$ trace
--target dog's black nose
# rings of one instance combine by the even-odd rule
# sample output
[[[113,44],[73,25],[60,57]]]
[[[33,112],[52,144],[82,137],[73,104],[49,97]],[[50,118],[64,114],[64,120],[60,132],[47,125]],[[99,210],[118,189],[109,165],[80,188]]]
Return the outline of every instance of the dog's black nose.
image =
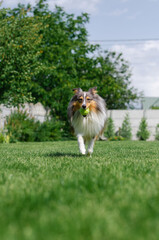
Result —
[[[83,109],[86,109],[86,105],[84,103],[82,106]]]

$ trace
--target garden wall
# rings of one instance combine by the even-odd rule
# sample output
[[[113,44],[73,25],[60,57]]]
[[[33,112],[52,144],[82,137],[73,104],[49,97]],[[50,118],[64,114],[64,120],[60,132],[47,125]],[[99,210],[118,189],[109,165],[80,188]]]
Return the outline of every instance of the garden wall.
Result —
[[[22,110],[26,110],[29,114],[31,116],[35,118],[35,119],[41,121],[39,122],[44,122],[44,119],[45,121],[47,114],[50,112],[46,110],[41,103],[34,104],[30,103],[31,104],[25,104],[24,109]],[[12,111],[13,111],[17,108],[8,108],[2,105],[0,105],[0,128],[1,130],[4,126],[4,124],[6,116],[10,115]]]
[[[147,120],[148,126],[148,128],[151,134],[150,135],[149,140],[153,140],[155,139],[155,135],[156,125],[159,124],[159,110],[108,110],[107,113],[109,118],[111,116],[114,122],[115,126],[115,130],[118,131],[121,126],[126,114],[128,113],[129,114],[132,130],[133,140],[136,140],[136,134],[138,130],[141,119],[141,118],[145,116]],[[41,122],[42,122],[46,119],[46,115],[47,115],[49,111],[46,111],[46,110],[41,103],[37,103],[38,104],[27,104],[26,103],[25,108],[30,115]],[[0,110],[1,108],[0,115],[0,129],[4,128],[4,123],[6,116],[10,114],[14,109],[15,108],[7,108],[2,105],[0,105]]]
[[[150,135],[149,140],[153,140],[155,139],[156,125],[159,124],[159,110],[108,110],[108,117],[110,117],[111,116],[114,122],[116,132],[117,131],[118,131],[121,126],[126,114],[128,113],[130,118],[130,121],[132,129],[132,138],[133,140],[137,140],[136,134],[138,130],[140,122],[142,117],[146,117],[148,125],[148,130],[150,131]]]

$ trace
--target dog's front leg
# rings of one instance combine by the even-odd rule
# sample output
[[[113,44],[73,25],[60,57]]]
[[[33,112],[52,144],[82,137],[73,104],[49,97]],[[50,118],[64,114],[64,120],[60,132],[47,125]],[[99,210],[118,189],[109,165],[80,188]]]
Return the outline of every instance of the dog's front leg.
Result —
[[[79,135],[77,136],[79,148],[81,154],[84,155],[85,155],[86,151],[83,137],[81,136],[83,135]]]
[[[93,153],[94,144],[96,139],[96,138],[97,137],[93,138],[89,141],[88,145],[87,154],[90,155]]]

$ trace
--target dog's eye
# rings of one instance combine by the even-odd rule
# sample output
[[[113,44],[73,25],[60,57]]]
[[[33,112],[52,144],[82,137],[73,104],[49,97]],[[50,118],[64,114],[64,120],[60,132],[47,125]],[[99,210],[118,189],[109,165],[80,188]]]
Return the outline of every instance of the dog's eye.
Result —
[[[78,102],[81,103],[82,103],[82,99],[78,99]]]
[[[91,99],[89,98],[86,99],[89,101],[91,101]]]

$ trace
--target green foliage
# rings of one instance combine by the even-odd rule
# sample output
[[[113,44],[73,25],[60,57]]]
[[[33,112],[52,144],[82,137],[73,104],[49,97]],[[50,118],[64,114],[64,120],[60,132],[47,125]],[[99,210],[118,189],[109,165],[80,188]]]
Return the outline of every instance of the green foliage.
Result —
[[[65,121],[67,117],[66,111],[68,103],[72,95],[72,89],[79,86],[85,90],[93,86],[98,86],[99,94],[106,100],[108,109],[126,108],[132,100],[136,99],[138,95],[135,89],[131,87],[129,64],[123,59],[122,54],[117,54],[113,52],[100,53],[100,46],[90,44],[88,40],[88,33],[86,29],[86,25],[89,21],[89,14],[83,13],[79,16],[66,13],[61,7],[56,7],[54,11],[49,10],[45,0],[39,0],[35,7],[20,5],[14,9],[0,9],[0,39],[1,43],[0,52],[0,73],[0,102],[16,106],[27,101],[41,102],[46,107],[50,108],[53,116]]]
[[[32,81],[33,76],[39,72],[40,66],[39,62],[37,60],[40,54],[38,47],[41,42],[41,36],[39,32],[41,28],[41,23],[37,17],[28,17],[26,12],[30,9],[25,10],[20,4],[19,8],[14,10],[6,9],[0,9],[0,40],[1,44],[0,49],[0,73],[0,102],[8,105],[17,106],[25,102],[33,100],[31,92],[32,85]]]
[[[159,106],[152,106],[151,109],[155,110],[159,110]]]
[[[131,74],[129,66],[127,61],[124,60],[122,53],[118,54],[114,52],[105,51],[104,53],[97,57],[96,62],[97,64],[92,74],[96,80],[95,82],[98,87],[99,91],[99,93],[106,101],[108,109],[127,109],[128,106],[131,106],[131,101],[132,101],[138,98],[139,94],[138,94],[136,89],[134,89],[131,85]]]
[[[110,137],[109,140],[110,141],[121,141],[125,140],[125,138],[121,136],[112,136],[114,137]]]
[[[34,120],[34,118],[31,118],[27,112],[25,111],[18,110],[11,113],[11,115],[7,116],[5,124],[5,128],[7,129],[8,133],[10,136],[10,142],[25,141],[35,141],[38,128],[40,124],[40,123]]]
[[[0,131],[0,143],[3,143],[4,141],[4,137],[2,133]]]
[[[58,120],[52,119],[44,121],[46,122],[41,123],[37,121],[33,118],[25,111],[18,110],[11,113],[11,115],[7,117],[5,124],[5,129],[7,130],[8,134],[10,137],[10,142],[15,142],[19,141],[23,142],[36,141],[42,142],[40,141],[48,141],[61,140],[64,135],[64,130],[63,132],[64,124],[64,123]]]
[[[110,116],[107,120],[106,129],[105,134],[107,138],[111,138],[115,136],[115,128],[113,120]]]
[[[130,119],[128,114],[127,113],[123,121],[122,126],[120,130],[120,137],[121,135],[124,139],[129,140],[131,139],[132,135],[131,130],[132,132],[131,124],[130,123]]]
[[[0,143],[4,143],[5,139],[4,135],[1,131],[0,133]]]
[[[58,116],[61,120],[66,120],[67,117],[66,112],[67,106],[72,96],[72,89],[77,86],[87,88],[91,86],[90,75],[88,79],[88,73],[93,66],[94,62],[93,58],[89,56],[93,54],[97,47],[89,44],[87,39],[88,35],[85,26],[89,19],[88,14],[84,13],[80,16],[75,17],[75,14],[67,14],[61,7],[56,7],[54,12],[49,11],[45,5],[45,8],[41,5],[42,1],[38,3],[34,9],[34,15],[40,17],[43,25],[41,33],[43,37],[42,42],[41,51],[43,52],[39,58],[39,61],[46,66],[45,71],[41,70],[34,80],[38,85],[38,89],[33,87],[32,93],[36,100],[40,101],[45,106],[49,106],[52,110],[52,114]]]
[[[5,133],[0,132],[0,143],[10,143],[10,136],[7,134],[3,134]]]
[[[40,124],[38,130],[37,128],[37,132],[35,140],[36,141],[42,142],[43,141],[51,141],[58,140],[62,139],[63,133],[64,122],[63,124],[61,121],[53,119],[50,120],[48,120]]]
[[[155,140],[159,141],[159,124],[157,124],[156,129]]]
[[[142,118],[140,123],[138,133],[137,131],[137,136],[139,140],[144,140],[145,141],[149,138],[150,134],[150,133],[147,129],[148,126],[147,125],[146,118]]]

